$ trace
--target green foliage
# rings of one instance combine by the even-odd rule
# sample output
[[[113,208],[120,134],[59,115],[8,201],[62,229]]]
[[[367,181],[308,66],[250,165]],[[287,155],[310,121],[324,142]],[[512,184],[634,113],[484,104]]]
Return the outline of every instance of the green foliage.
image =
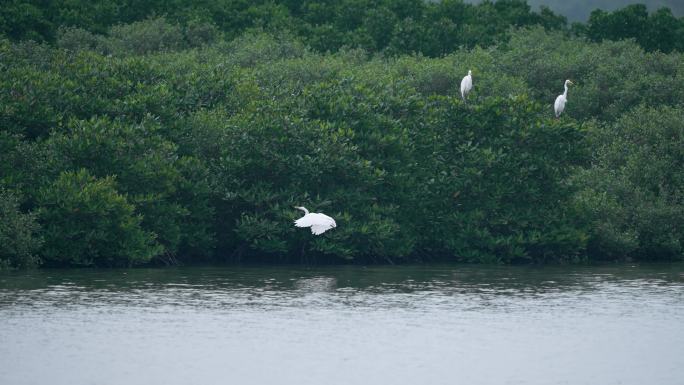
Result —
[[[420,223],[427,226],[420,232],[432,232],[432,237],[427,238],[427,247],[443,244],[447,252],[467,262],[510,262],[571,260],[582,252],[584,239],[581,229],[574,228],[572,213],[557,203],[566,201],[572,192],[562,181],[570,174],[571,166],[582,160],[578,145],[583,137],[576,124],[543,118],[542,106],[523,97],[515,97],[510,99],[491,98],[470,109],[463,108],[461,104],[436,100],[434,106],[436,114],[429,119],[433,137],[427,144],[429,149],[426,160],[419,163],[427,167],[424,191],[418,195],[425,199],[415,205],[427,205],[420,217],[426,219]]]
[[[235,39],[229,43],[220,45],[218,49],[226,54],[230,59],[231,63],[244,67],[251,67],[259,64],[272,62],[281,59],[295,58],[303,56],[306,52],[304,45],[297,41],[286,37],[276,38],[271,35],[267,35],[262,33],[249,33]]]
[[[183,31],[179,25],[167,23],[164,18],[157,18],[144,21],[136,22],[129,24],[119,25],[112,27],[109,34],[112,40],[121,46],[113,49],[115,51],[126,51],[136,54],[142,54],[153,52],[168,50],[175,50],[183,47],[184,43]]]
[[[108,36],[94,34],[85,29],[74,27],[61,27],[57,32],[57,46],[76,52],[86,50],[96,51],[104,54],[121,55],[141,55],[154,52],[175,51],[204,45],[215,41],[218,35],[217,27],[210,23],[194,21],[190,23],[185,27],[168,22],[163,16],[158,18],[152,18],[128,24],[115,25],[109,31]]]
[[[368,9],[366,2],[230,2],[230,13],[208,5],[204,12],[174,13],[172,6],[164,18],[144,18],[107,8],[106,15],[59,29],[56,45],[0,40],[0,183],[22,198],[20,209],[15,198],[5,198],[14,217],[29,218],[36,212],[42,227],[29,227],[30,239],[45,239],[44,246],[12,258],[61,265],[124,266],[148,262],[187,263],[210,260],[377,263],[440,259],[454,261],[500,263],[572,262],[592,258],[680,259],[681,178],[666,165],[682,166],[677,138],[684,94],[684,62],[680,53],[645,52],[633,41],[592,42],[550,28],[565,21],[548,12],[534,13],[521,1],[485,2],[477,7],[453,0],[435,4],[410,0],[398,2],[375,1]],[[293,226],[299,204],[334,217],[339,227],[318,237]],[[552,103],[567,78],[574,80],[563,117],[553,118]],[[461,100],[458,84],[467,71],[472,69],[475,85],[466,104]],[[250,31],[228,41],[218,38],[245,29]],[[69,16],[73,19],[96,8],[82,7]],[[650,156],[636,138],[649,138]],[[474,15],[490,22],[476,25],[467,22]],[[648,169],[649,178],[639,179],[640,166]],[[670,153],[663,164],[652,154]],[[509,25],[545,25],[510,30]],[[296,36],[316,30],[302,42]],[[269,33],[276,24],[290,27]]]
[[[630,4],[639,3],[647,4],[650,10],[654,10],[663,7],[669,7],[675,15],[684,15],[684,3],[678,0],[644,0],[640,1],[630,0],[599,0],[583,1],[579,2],[575,1],[559,0],[528,0],[528,3],[534,8],[538,6],[547,6],[555,11],[568,17],[568,19],[575,22],[588,20],[591,12],[596,9],[601,9],[609,11],[624,7]]]
[[[678,52],[668,55],[660,53],[646,53],[631,42],[605,42],[601,44],[588,43],[581,39],[564,37],[561,33],[550,33],[541,29],[534,29],[527,32],[515,34],[507,44],[506,49],[497,60],[504,72],[522,77],[532,89],[536,98],[552,103],[556,96],[562,93],[564,79],[571,79],[576,84],[569,89],[566,113],[576,119],[585,120],[596,118],[603,120],[615,120],[627,111],[641,104],[652,106],[679,105],[684,98],[684,56]]]
[[[14,40],[57,41],[61,47],[80,48],[86,47],[108,53],[143,53],[199,46],[214,41],[220,33],[230,39],[241,36],[244,32],[257,29],[275,34],[283,33],[296,35],[313,49],[321,52],[336,51],[343,47],[353,47],[397,55],[416,52],[433,57],[445,55],[461,47],[489,46],[508,39],[510,27],[541,26],[549,30],[567,30],[567,20],[544,6],[536,13],[525,0],[491,0],[467,3],[462,0],[427,1],[423,0],[305,0],[301,1],[241,0],[168,1],[146,0],[132,2],[127,0],[73,0],[69,1],[9,0],[0,16],[0,33]],[[669,8],[662,8],[649,15],[645,5],[636,4],[611,12],[594,10],[587,24],[575,23],[571,30],[596,41],[634,39],[646,50],[668,52],[684,49],[684,20],[673,16]]]
[[[285,31],[298,36],[313,48],[322,52],[335,51],[345,46],[358,47],[397,54],[416,52],[431,56],[438,56],[451,52],[461,46],[488,46],[505,37],[510,26],[543,25],[552,29],[563,28],[566,20],[545,9],[540,13],[533,12],[524,0],[486,1],[476,5],[457,0],[426,2],[422,0],[355,0],[257,1],[216,0],[187,2],[166,2],[151,0],[133,2],[120,0],[68,1],[47,2],[34,0],[13,0],[5,18],[0,19],[0,30],[14,40],[58,41],[59,46],[96,48],[102,52],[116,53],[121,52],[141,53],[199,45],[214,40],[219,31],[231,39],[240,36],[246,31],[257,29],[279,34]],[[107,38],[97,37],[97,34],[109,34]],[[162,19],[155,15],[166,15]]]
[[[677,19],[668,8],[661,8],[649,15],[646,6],[642,4],[634,4],[612,12],[607,12],[600,10],[592,11],[587,27],[587,36],[594,41],[600,41],[605,39],[618,40],[629,38],[634,39],[647,51],[655,51],[670,52],[674,50],[684,51],[684,18]]]
[[[237,249],[241,257],[276,255],[319,255],[364,261],[410,258],[422,253],[449,255],[465,261],[563,260],[580,254],[584,242],[583,231],[572,229],[571,216],[556,205],[572,194],[560,184],[581,157],[573,143],[578,144],[582,137],[576,124],[541,120],[542,107],[523,98],[504,99],[491,96],[515,92],[508,79],[486,71],[478,79],[485,89],[478,95],[486,106],[471,108],[462,104],[456,84],[468,67],[454,68],[455,57],[436,60],[405,58],[394,61],[366,60],[354,51],[323,58],[305,56],[259,66],[244,79],[259,84],[248,97],[260,103],[248,104],[230,116],[221,109],[203,112],[189,122],[190,149],[211,163],[219,194],[223,199],[220,217],[240,219],[223,222],[217,233],[236,235],[222,238],[223,253]],[[303,242],[310,236],[292,227],[293,206],[303,204],[314,210],[324,210],[338,219],[338,229],[312,242]],[[494,60],[484,51],[472,53],[486,70]],[[466,206],[454,201],[461,193]],[[506,189],[502,189],[501,180],[507,180]]]
[[[0,270],[9,267],[32,267],[38,264],[39,260],[36,253],[42,244],[42,240],[38,235],[39,227],[35,219],[35,214],[31,213],[24,213],[20,210],[18,197],[12,192],[0,187]]]
[[[595,258],[655,260],[684,259],[684,228],[681,223],[684,216],[684,131],[684,111],[680,108],[663,107],[658,109],[639,107],[620,118],[617,122],[597,127],[591,134],[597,150],[592,163],[592,167],[577,174],[575,179],[583,188],[577,197],[577,201],[587,219],[592,223],[592,236],[589,250]]]
[[[45,4],[34,4],[37,2],[32,2],[20,0],[9,0],[2,3],[2,11],[0,14],[0,35],[4,35],[17,40],[32,40],[39,41],[50,40],[54,38],[55,26],[50,20],[50,13]]]
[[[230,209],[229,217],[239,218],[234,224],[228,223],[222,233],[235,232],[232,248],[241,244],[248,245],[256,254],[291,253],[302,249],[347,259],[364,256],[381,257],[387,255],[401,257],[410,251],[410,239],[404,240],[392,216],[397,212],[392,204],[393,194],[382,198],[385,171],[362,156],[366,150],[354,144],[365,140],[357,137],[366,134],[357,131],[339,116],[311,117],[292,115],[282,115],[282,110],[276,106],[260,106],[258,111],[242,113],[224,122],[225,134],[221,142],[222,154],[213,162],[219,192]],[[297,212],[292,207],[299,204],[308,205],[312,210],[328,208],[329,214],[338,218],[338,231],[308,244],[309,234],[296,229],[291,225]],[[303,93],[317,103],[310,112],[319,115],[328,103],[339,103],[338,94],[316,87]],[[373,140],[383,140],[390,143],[394,138],[375,135]],[[368,119],[380,119],[369,114]],[[346,104],[337,108],[352,107]]]
[[[117,190],[127,195],[127,200],[135,206],[135,212],[140,215],[142,228],[154,234],[166,253],[176,253],[180,250],[192,250],[195,256],[209,255],[213,245],[213,236],[210,230],[213,212],[209,205],[209,189],[207,171],[203,164],[189,157],[179,157],[176,152],[176,146],[159,135],[159,124],[149,118],[138,124],[132,125],[100,118],[87,121],[72,121],[64,134],[53,134],[46,144],[51,150],[55,175],[62,170],[77,170],[86,166],[92,175],[101,179],[113,174],[117,176]]]
[[[140,226],[142,218],[134,213],[134,207],[127,201],[126,196],[117,193],[115,179],[111,177],[98,179],[90,175],[85,169],[73,172],[63,172],[52,184],[41,189],[39,196],[39,215],[44,227],[45,242],[42,252],[45,263],[50,265],[115,266],[128,266],[148,261],[160,251],[153,234],[145,231]]]

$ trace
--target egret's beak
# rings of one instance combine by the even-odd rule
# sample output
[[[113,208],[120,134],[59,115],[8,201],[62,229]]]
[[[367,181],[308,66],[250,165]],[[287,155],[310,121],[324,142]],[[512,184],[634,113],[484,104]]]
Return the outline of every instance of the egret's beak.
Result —
[[[571,85],[573,85],[575,84],[571,81],[567,82]]]

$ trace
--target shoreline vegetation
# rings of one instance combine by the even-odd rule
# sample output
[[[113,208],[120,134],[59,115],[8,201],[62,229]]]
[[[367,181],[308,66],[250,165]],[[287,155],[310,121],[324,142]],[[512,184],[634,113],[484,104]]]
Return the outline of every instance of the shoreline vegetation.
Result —
[[[0,268],[81,266],[120,267],[150,264],[259,263],[387,264],[431,261],[479,263],[567,263],[613,261],[683,261],[684,253],[684,21],[663,8],[650,14],[636,4],[613,12],[594,11],[587,24],[572,23],[546,9],[533,13],[525,2],[512,0],[473,5],[454,0],[428,3],[417,0],[271,1],[124,2],[45,2],[13,0],[0,16]],[[319,236],[294,228],[293,221],[301,215],[295,205],[331,215],[338,227]],[[555,119],[552,105],[567,78],[572,80],[563,115]],[[458,84],[471,69],[474,84],[465,105]]]

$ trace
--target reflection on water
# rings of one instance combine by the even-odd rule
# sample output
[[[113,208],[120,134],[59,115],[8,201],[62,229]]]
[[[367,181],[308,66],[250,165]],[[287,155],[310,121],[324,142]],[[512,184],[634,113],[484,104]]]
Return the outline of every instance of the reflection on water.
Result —
[[[684,374],[684,265],[628,266],[601,267],[480,267],[468,266],[336,267],[310,269],[283,267],[143,269],[119,270],[50,270],[0,273],[0,384],[260,384],[270,382],[290,384],[457,384],[680,384]]]

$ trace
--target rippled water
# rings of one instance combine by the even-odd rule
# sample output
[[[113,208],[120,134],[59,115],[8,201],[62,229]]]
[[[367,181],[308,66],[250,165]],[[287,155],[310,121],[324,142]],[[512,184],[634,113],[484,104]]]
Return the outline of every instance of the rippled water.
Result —
[[[49,270],[0,274],[0,384],[129,384],[636,384],[684,384],[684,265],[621,266],[615,267],[488,267],[456,266],[295,269],[290,267],[139,269],[131,270]]]

